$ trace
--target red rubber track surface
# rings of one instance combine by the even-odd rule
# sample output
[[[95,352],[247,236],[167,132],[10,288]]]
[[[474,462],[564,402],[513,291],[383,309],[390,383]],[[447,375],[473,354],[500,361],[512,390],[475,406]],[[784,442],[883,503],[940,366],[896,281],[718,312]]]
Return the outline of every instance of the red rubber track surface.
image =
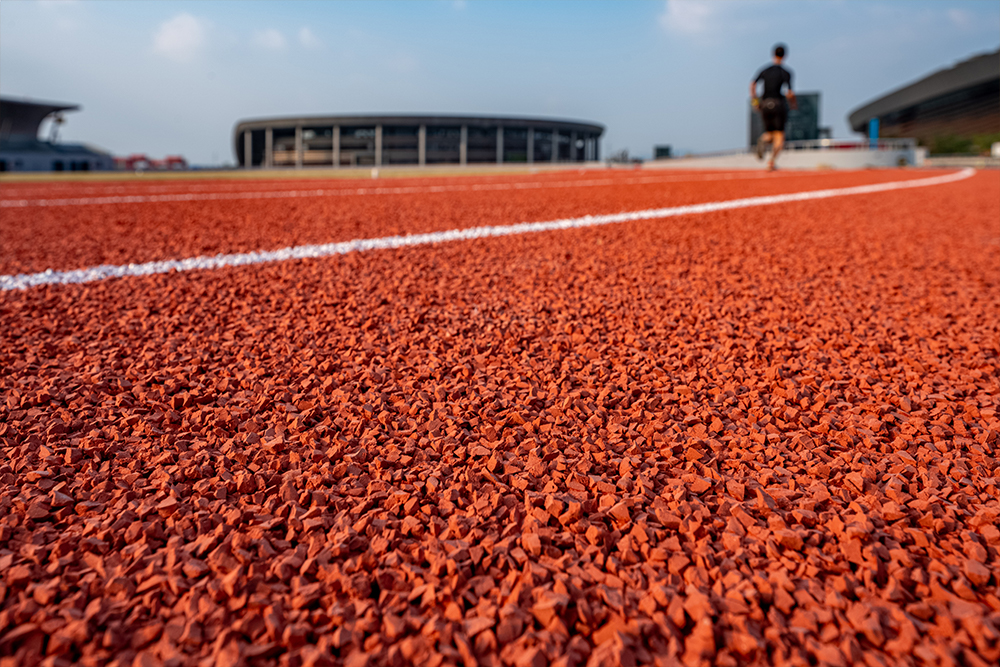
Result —
[[[77,184],[79,194],[59,183],[58,198],[175,194],[226,193],[239,186],[241,192],[268,192],[326,190],[345,192],[376,189],[495,186],[583,183],[580,187],[562,185],[530,190],[420,192],[412,194],[349,195],[287,199],[226,200],[0,208],[0,273],[10,274],[83,268],[103,264],[123,264],[258,250],[487,225],[503,225],[680,205],[924,177],[928,173],[878,171],[762,174],[654,174],[646,172],[571,173],[483,178],[407,179],[247,184],[193,182],[188,186],[177,184],[154,186]],[[36,200],[49,198],[35,185],[31,196],[3,198]],[[604,186],[584,185],[595,181],[615,183]],[[148,193],[149,187],[168,188]],[[704,180],[724,176],[727,180]]]
[[[995,664],[1000,655],[998,452],[1000,365],[1000,173],[984,172],[947,185],[562,231],[220,270],[161,275],[0,293],[0,661],[66,664],[513,664]],[[800,175],[745,181],[271,201],[2,209],[3,272],[67,268],[488,224],[503,224],[921,177],[924,173],[889,171]]]

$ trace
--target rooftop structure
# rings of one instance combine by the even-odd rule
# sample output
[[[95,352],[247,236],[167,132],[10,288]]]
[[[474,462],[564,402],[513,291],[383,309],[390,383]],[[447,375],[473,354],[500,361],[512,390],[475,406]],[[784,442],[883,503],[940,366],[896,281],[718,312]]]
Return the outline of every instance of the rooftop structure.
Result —
[[[13,142],[33,141],[37,140],[41,124],[48,116],[64,111],[76,111],[80,109],[79,105],[69,104],[36,102],[11,98],[0,98],[0,142]]]
[[[923,145],[932,147],[946,137],[972,138],[977,136],[1000,133],[1000,50],[975,56],[949,68],[943,69],[869,102],[850,113],[848,119],[853,130],[867,134],[871,120],[878,119],[880,137],[914,137]]]
[[[539,163],[599,161],[599,139],[605,129],[602,125],[577,121],[539,118],[445,115],[337,115],[317,117],[271,118],[239,121],[234,130],[234,151],[238,164],[246,168],[323,166],[334,167],[397,165]]]
[[[4,97],[0,99],[0,171],[84,171],[114,169],[114,160],[108,153],[84,144],[61,144],[54,140],[46,141],[38,138],[41,123],[48,117],[66,111],[75,111],[81,108],[77,105],[35,101]],[[57,116],[56,122],[61,124],[61,117]]]

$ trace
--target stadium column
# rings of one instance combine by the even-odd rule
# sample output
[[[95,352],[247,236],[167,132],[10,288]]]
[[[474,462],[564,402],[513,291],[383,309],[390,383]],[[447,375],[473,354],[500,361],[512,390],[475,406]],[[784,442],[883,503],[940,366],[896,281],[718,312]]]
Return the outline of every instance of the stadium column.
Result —
[[[264,164],[266,168],[273,168],[273,130],[270,126],[265,129],[265,141]]]
[[[249,129],[244,132],[244,167],[248,169],[252,168],[252,133]]]
[[[332,131],[332,163],[334,168],[339,168],[340,164],[340,125],[334,125]]]
[[[418,164],[423,167],[426,163],[426,146],[427,126],[423,124],[419,126],[418,135]]]
[[[527,133],[527,163],[533,163],[534,159],[534,128],[528,128]]]
[[[570,133],[570,161],[577,161],[577,134],[575,130]]]
[[[502,126],[497,126],[496,149],[496,162],[501,165],[503,161],[504,143],[504,135]]]
[[[554,127],[551,134],[551,161],[554,163],[558,161],[559,145],[559,139],[558,130]]]
[[[303,164],[303,142],[302,138],[303,130],[301,125],[297,125],[295,129],[295,167],[299,170]]]
[[[460,164],[463,165],[467,164],[468,133],[468,129],[467,125],[462,125],[460,132]]]
[[[382,165],[382,153],[383,135],[382,137],[383,127],[381,124],[377,124],[375,128],[375,166],[377,167]]]

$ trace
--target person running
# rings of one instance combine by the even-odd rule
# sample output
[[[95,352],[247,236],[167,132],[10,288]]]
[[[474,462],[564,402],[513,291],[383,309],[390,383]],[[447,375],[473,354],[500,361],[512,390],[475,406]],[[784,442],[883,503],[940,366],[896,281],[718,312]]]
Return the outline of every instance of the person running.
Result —
[[[784,131],[788,113],[788,107],[797,108],[797,102],[792,87],[792,73],[782,65],[786,52],[786,47],[782,44],[777,44],[773,51],[773,64],[760,70],[750,86],[751,97],[754,105],[760,111],[765,130],[756,142],[756,152],[758,159],[763,159],[768,143],[773,145],[768,167],[772,172],[775,168],[775,161],[784,144]],[[763,82],[763,91],[758,99],[757,86],[758,82]],[[787,92],[782,93],[782,87],[787,87]]]

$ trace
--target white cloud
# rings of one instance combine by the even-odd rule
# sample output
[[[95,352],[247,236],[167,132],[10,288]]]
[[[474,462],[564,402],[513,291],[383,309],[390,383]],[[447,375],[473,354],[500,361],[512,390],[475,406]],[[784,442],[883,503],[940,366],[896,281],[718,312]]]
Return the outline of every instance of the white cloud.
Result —
[[[254,32],[253,42],[258,46],[270,50],[278,51],[284,49],[286,45],[286,40],[283,34],[277,30],[272,28],[261,31]]]
[[[314,49],[319,48],[322,44],[318,37],[307,27],[302,27],[299,31],[298,36],[300,44],[307,49]]]
[[[203,20],[186,13],[182,13],[162,23],[154,35],[153,51],[178,62],[190,62],[196,58],[207,40],[208,24]]]
[[[717,18],[718,11],[723,3],[716,1],[710,2],[706,0],[666,0],[664,12],[659,17],[660,25],[669,32],[688,34],[702,34],[711,30]]]
[[[975,26],[975,20],[970,12],[956,8],[951,8],[947,13],[948,17],[955,26],[964,30],[967,30]]]

